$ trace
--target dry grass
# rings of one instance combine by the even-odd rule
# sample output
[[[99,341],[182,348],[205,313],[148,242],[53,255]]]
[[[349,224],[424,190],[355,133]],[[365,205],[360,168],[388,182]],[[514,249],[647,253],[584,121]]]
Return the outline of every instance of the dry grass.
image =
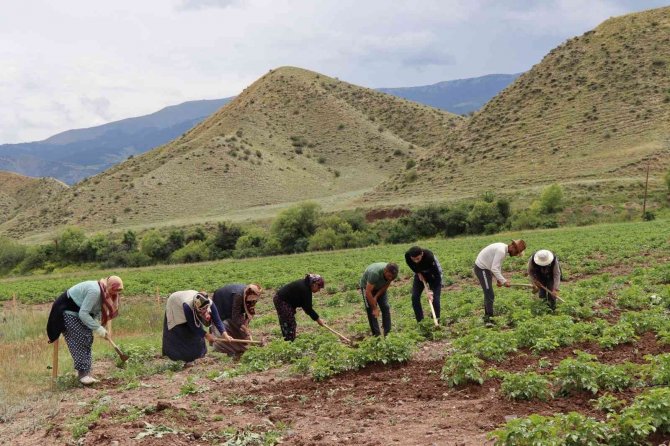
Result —
[[[372,203],[387,199],[402,202],[417,194],[447,197],[456,197],[502,187],[518,189],[557,182],[643,178],[647,162],[651,162],[653,175],[664,172],[670,165],[670,7],[611,19],[581,36],[569,40],[549,53],[543,60],[492,100],[450,139],[445,139],[437,153],[419,163],[417,181],[407,182],[400,173],[387,181],[365,200]]]

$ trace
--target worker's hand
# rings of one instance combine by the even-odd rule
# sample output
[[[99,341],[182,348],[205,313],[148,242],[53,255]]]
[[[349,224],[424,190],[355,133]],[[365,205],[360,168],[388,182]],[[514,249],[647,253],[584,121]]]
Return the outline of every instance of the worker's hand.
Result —
[[[555,298],[559,298],[560,297],[559,294],[559,290],[555,289],[553,290],[552,291],[552,292]]]
[[[427,296],[430,303],[434,302],[433,301],[433,292],[429,290],[428,292],[427,290]]]
[[[511,283],[510,281],[506,281],[505,283],[504,281],[504,286],[508,288],[511,287]]]
[[[94,330],[94,333],[99,336],[105,339],[107,339],[108,335],[108,333],[106,329],[102,326],[99,326],[98,328]]]
[[[498,287],[502,287],[503,285],[503,283],[499,280],[498,279],[496,283]]]
[[[537,294],[539,292],[539,288],[534,284],[533,283],[532,294]]]
[[[228,334],[228,333],[224,331],[222,334],[222,336],[225,340],[230,341],[234,339]]]
[[[378,318],[380,315],[380,310],[378,305],[376,305],[376,306],[372,308],[372,315],[376,318]]]
[[[326,325],[324,321],[320,318],[316,321],[320,326],[324,327]]]
[[[417,273],[417,275],[419,279],[421,282],[425,282],[425,279],[422,273]]]
[[[211,333],[206,333],[205,335],[205,339],[209,342],[210,346],[213,344],[216,339],[215,338]]]

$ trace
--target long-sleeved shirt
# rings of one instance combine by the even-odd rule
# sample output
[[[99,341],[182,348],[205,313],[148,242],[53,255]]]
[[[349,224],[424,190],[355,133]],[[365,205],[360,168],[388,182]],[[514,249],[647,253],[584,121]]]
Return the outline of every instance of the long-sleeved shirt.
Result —
[[[309,278],[303,278],[295,281],[283,286],[277,291],[277,295],[284,301],[294,308],[301,307],[304,311],[312,320],[317,321],[319,316],[312,306],[312,291],[309,285]]]
[[[100,327],[101,325],[98,319],[101,317],[102,297],[99,285],[97,281],[86,281],[75,285],[67,290],[67,294],[77,305],[80,309],[78,313],[71,311],[66,311],[67,313],[78,316],[84,325],[93,331]]]
[[[442,274],[442,270],[438,260],[430,250],[423,249],[423,255],[420,261],[416,264],[411,258],[409,252],[405,252],[405,260],[410,269],[416,274],[421,273],[427,281],[431,281],[438,278],[441,278]]]
[[[249,322],[245,312],[244,303],[244,296],[245,284],[230,284],[216,290],[213,295],[212,299],[219,312],[222,320],[226,320],[230,319],[235,326],[241,326]]]
[[[193,310],[187,303],[183,303],[182,306],[186,319],[186,323],[190,330],[198,335],[204,339],[206,332],[204,325],[200,323],[196,324],[194,315]],[[224,333],[225,329],[221,320],[217,309],[215,305],[211,305],[211,319],[212,323],[216,326],[220,333]]]
[[[536,264],[534,261],[534,254],[529,257],[528,270],[529,276],[546,286],[551,285],[552,289],[559,290],[561,279],[561,273],[558,259],[555,255],[552,263],[544,267]]]
[[[504,284],[507,280],[503,276],[501,271],[502,263],[505,258],[508,254],[508,246],[504,243],[493,243],[481,250],[476,259],[475,264],[483,270],[490,270],[497,280]]]

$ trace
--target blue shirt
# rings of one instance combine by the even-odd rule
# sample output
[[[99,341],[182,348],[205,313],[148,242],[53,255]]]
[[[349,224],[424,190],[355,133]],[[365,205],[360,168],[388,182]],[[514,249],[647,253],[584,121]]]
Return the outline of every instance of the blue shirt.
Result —
[[[101,318],[102,298],[100,288],[97,281],[87,281],[77,284],[66,291],[68,295],[80,308],[78,313],[67,311],[67,313],[78,316],[81,320],[83,324],[93,331],[101,326],[100,322],[97,320]]]

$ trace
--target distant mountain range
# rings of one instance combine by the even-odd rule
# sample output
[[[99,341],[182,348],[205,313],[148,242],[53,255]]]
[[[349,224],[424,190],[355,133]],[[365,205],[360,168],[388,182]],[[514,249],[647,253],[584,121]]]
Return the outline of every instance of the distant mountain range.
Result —
[[[478,110],[492,98],[503,90],[522,74],[492,74],[480,77],[447,81],[425,86],[397,88],[381,88],[376,90],[457,114],[467,114]]]
[[[149,115],[126,119],[90,128],[65,131],[40,142],[0,145],[0,170],[10,171],[33,177],[53,177],[68,184],[72,184],[103,171],[133,155],[142,153],[171,141],[197,125],[234,98],[192,101],[168,107]],[[433,85],[402,88],[383,88],[379,91],[457,114],[466,114],[477,110],[516,79],[518,74],[493,74],[475,78],[441,82]]]

